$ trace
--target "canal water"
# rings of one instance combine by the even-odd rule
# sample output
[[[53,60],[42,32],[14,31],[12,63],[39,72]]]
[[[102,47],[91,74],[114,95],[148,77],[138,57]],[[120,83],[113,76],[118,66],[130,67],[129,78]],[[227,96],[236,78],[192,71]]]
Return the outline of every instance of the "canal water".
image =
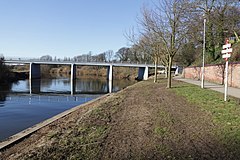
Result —
[[[36,82],[29,82],[29,80],[22,80],[12,84],[0,86],[0,142],[11,136],[19,132],[40,122],[71,108],[81,104],[85,103],[98,97],[109,92],[109,84],[106,80],[92,79],[76,79],[76,94],[71,95],[71,81],[67,78],[58,78],[56,79],[46,79],[36,80]],[[120,90],[134,83],[133,81],[123,80],[113,80],[112,91],[115,92]],[[34,94],[30,94],[30,90],[34,90]]]

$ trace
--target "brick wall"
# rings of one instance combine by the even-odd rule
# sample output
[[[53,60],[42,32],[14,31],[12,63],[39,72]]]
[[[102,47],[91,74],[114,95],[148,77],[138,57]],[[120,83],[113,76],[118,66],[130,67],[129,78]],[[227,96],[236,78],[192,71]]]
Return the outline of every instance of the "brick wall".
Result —
[[[222,84],[224,83],[224,74],[225,66],[224,64],[221,64],[217,65],[209,65],[205,66],[205,80],[211,82]],[[230,65],[229,63],[229,68],[228,73],[229,71],[228,78],[228,82],[229,86],[240,88],[240,63],[231,63]],[[201,78],[201,67],[188,67],[184,69],[183,77],[191,79],[200,80]]]

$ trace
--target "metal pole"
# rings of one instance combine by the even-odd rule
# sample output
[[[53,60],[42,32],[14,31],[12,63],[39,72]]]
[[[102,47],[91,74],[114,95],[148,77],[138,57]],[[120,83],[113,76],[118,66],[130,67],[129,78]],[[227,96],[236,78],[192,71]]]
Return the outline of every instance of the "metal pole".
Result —
[[[225,90],[224,94],[225,92],[224,97],[224,101],[226,102],[227,101],[228,89],[228,60],[226,60],[225,74]]]
[[[206,39],[205,41],[206,37],[205,35],[206,29],[206,20],[204,17],[204,25],[203,40],[203,54],[202,67],[202,71],[201,84],[201,88],[204,88],[204,79],[205,65],[205,50],[206,46],[205,48],[206,44]]]

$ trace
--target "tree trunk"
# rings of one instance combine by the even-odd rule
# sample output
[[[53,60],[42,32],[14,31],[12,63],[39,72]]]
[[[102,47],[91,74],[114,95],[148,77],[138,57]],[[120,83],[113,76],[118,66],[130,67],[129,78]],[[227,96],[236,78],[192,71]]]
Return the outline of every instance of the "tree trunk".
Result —
[[[157,81],[157,69],[158,61],[158,57],[155,57],[155,70],[154,79],[154,83],[158,82]]]
[[[234,31],[234,34],[236,38],[236,41],[239,42],[240,41],[239,38],[238,34]]]
[[[174,57],[170,56],[169,57],[168,73],[168,77],[167,88],[171,88],[171,81],[172,79],[171,74],[172,62],[172,58]]]

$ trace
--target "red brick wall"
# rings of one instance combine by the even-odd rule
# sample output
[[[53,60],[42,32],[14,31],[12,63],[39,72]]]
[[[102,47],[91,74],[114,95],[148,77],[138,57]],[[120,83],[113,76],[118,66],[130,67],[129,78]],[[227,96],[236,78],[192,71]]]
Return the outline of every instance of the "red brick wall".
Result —
[[[209,65],[205,67],[205,80],[216,83],[221,84],[225,83],[224,82],[224,75],[225,65],[221,65],[221,64],[219,65]],[[233,64],[229,64],[229,68],[228,72],[229,72],[228,76],[228,80],[229,86],[240,88],[240,63],[231,63]],[[186,78],[200,80],[201,78],[201,67],[188,67],[184,69],[183,76]]]

